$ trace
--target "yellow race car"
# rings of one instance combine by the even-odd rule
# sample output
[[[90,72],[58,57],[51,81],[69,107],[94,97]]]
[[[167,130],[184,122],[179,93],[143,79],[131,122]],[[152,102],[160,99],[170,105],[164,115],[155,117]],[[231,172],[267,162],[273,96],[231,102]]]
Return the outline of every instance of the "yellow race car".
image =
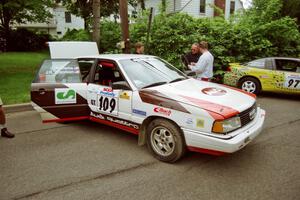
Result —
[[[224,76],[224,84],[240,88],[245,91],[252,93],[257,94],[261,91],[281,92],[286,93],[293,93],[300,94],[300,59],[296,58],[274,57],[267,58],[263,58],[259,59],[243,64],[231,63],[230,66]]]

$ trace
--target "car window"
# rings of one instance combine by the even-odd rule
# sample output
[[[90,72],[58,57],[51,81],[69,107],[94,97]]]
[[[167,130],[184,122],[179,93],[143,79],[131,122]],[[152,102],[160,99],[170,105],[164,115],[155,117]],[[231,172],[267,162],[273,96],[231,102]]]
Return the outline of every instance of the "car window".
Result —
[[[184,74],[183,74],[178,70],[174,67],[167,63],[162,60],[155,58],[151,58],[147,59],[139,59],[121,60],[120,63],[122,64],[123,68],[128,76],[131,80],[136,86],[139,89],[152,84],[157,83],[169,82],[173,80],[175,80],[179,78],[186,78]]]
[[[293,72],[297,72],[298,69],[299,71],[300,66],[300,62],[292,60],[278,59],[276,59],[276,68],[277,70]]]
[[[262,69],[265,68],[265,59],[258,59],[247,63],[246,66],[251,67],[258,68]]]
[[[79,69],[80,67],[81,78],[82,82],[87,82],[88,76],[93,65],[94,65],[95,61],[95,59],[80,59],[79,61],[78,59]]]
[[[97,64],[95,73],[94,78],[94,83],[102,85],[111,86],[113,82],[125,81],[125,80],[122,75],[117,66],[117,64],[111,61],[102,61],[100,60]]]
[[[81,76],[79,66],[77,61],[75,60],[69,60],[59,59],[57,60],[45,60],[42,64],[39,70],[34,82],[47,83],[80,83],[81,81]]]

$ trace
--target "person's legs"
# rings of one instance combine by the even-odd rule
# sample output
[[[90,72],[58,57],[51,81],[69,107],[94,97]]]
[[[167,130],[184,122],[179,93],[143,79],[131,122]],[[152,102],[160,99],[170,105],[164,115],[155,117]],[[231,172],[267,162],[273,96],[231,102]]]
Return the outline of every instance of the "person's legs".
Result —
[[[0,98],[0,124],[1,136],[4,137],[13,138],[14,136],[14,134],[10,133],[7,129],[5,125],[6,122],[5,115],[2,105],[2,102]]]

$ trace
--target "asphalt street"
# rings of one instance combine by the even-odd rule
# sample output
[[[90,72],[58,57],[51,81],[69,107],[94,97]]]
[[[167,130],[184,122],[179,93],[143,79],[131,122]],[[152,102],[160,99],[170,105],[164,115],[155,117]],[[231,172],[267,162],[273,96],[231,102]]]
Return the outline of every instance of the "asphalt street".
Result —
[[[137,146],[137,136],[109,127],[91,122],[81,122],[66,124],[42,124],[38,112],[32,111],[9,113],[7,116],[9,129],[17,135],[14,139],[0,138],[0,200],[13,199],[79,200],[118,199],[126,200],[141,199],[171,199],[236,200],[246,199],[299,200],[300,194],[300,96],[266,94],[258,97],[258,102],[267,112],[265,125],[262,133],[245,148],[236,153],[218,157],[189,152],[182,160],[174,164],[168,164],[158,161],[151,156],[145,146],[141,147]]]

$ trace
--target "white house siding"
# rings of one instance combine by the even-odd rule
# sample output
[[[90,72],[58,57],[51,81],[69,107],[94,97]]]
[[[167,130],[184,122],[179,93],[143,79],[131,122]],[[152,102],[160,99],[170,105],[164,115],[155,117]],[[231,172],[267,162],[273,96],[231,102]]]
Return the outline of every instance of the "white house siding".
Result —
[[[225,9],[225,19],[229,19],[230,17],[230,2],[233,1],[235,2],[235,13],[241,10],[243,10],[243,5],[241,1],[239,0],[226,0]]]
[[[56,20],[57,27],[56,30],[56,34],[58,37],[62,37],[66,32],[69,29],[84,29],[84,20],[81,18],[74,15],[71,15],[71,23],[66,23],[65,17],[65,13],[67,10],[63,7],[56,7],[54,11],[55,15],[54,17]]]
[[[215,4],[215,0],[206,0],[206,4],[205,13],[200,13],[200,0],[167,0],[167,11],[168,13],[172,12],[176,12],[181,11],[179,12],[184,12],[195,17],[214,17],[214,10],[213,6],[210,6]],[[239,0],[224,0],[225,2],[225,17],[227,20],[230,16],[230,1],[235,1],[235,11],[237,11],[244,8],[243,7],[242,2]],[[145,0],[145,4],[146,8],[154,7],[154,15],[157,15],[159,12],[159,8],[161,4],[161,0]]]
[[[154,9],[154,15],[160,14],[159,13],[159,9],[161,2],[161,0],[145,0],[145,7],[148,8],[153,7]]]
[[[64,7],[60,6],[59,6],[55,8],[50,10],[50,11],[53,16],[52,20],[51,18],[48,23],[34,23],[16,24],[15,27],[18,28],[25,28],[39,32],[42,32],[47,33],[53,36],[61,37],[65,34],[68,29],[84,29],[84,20],[81,18],[74,15],[71,15],[71,23],[66,23],[65,18],[65,12],[67,11]]]
[[[186,12],[186,13],[195,17],[213,17],[214,15],[214,10],[212,6],[209,5],[214,5],[214,0],[206,0],[205,13],[200,13],[200,0],[191,0],[193,1],[187,0],[182,0],[181,3],[181,7],[183,8],[182,12]]]

